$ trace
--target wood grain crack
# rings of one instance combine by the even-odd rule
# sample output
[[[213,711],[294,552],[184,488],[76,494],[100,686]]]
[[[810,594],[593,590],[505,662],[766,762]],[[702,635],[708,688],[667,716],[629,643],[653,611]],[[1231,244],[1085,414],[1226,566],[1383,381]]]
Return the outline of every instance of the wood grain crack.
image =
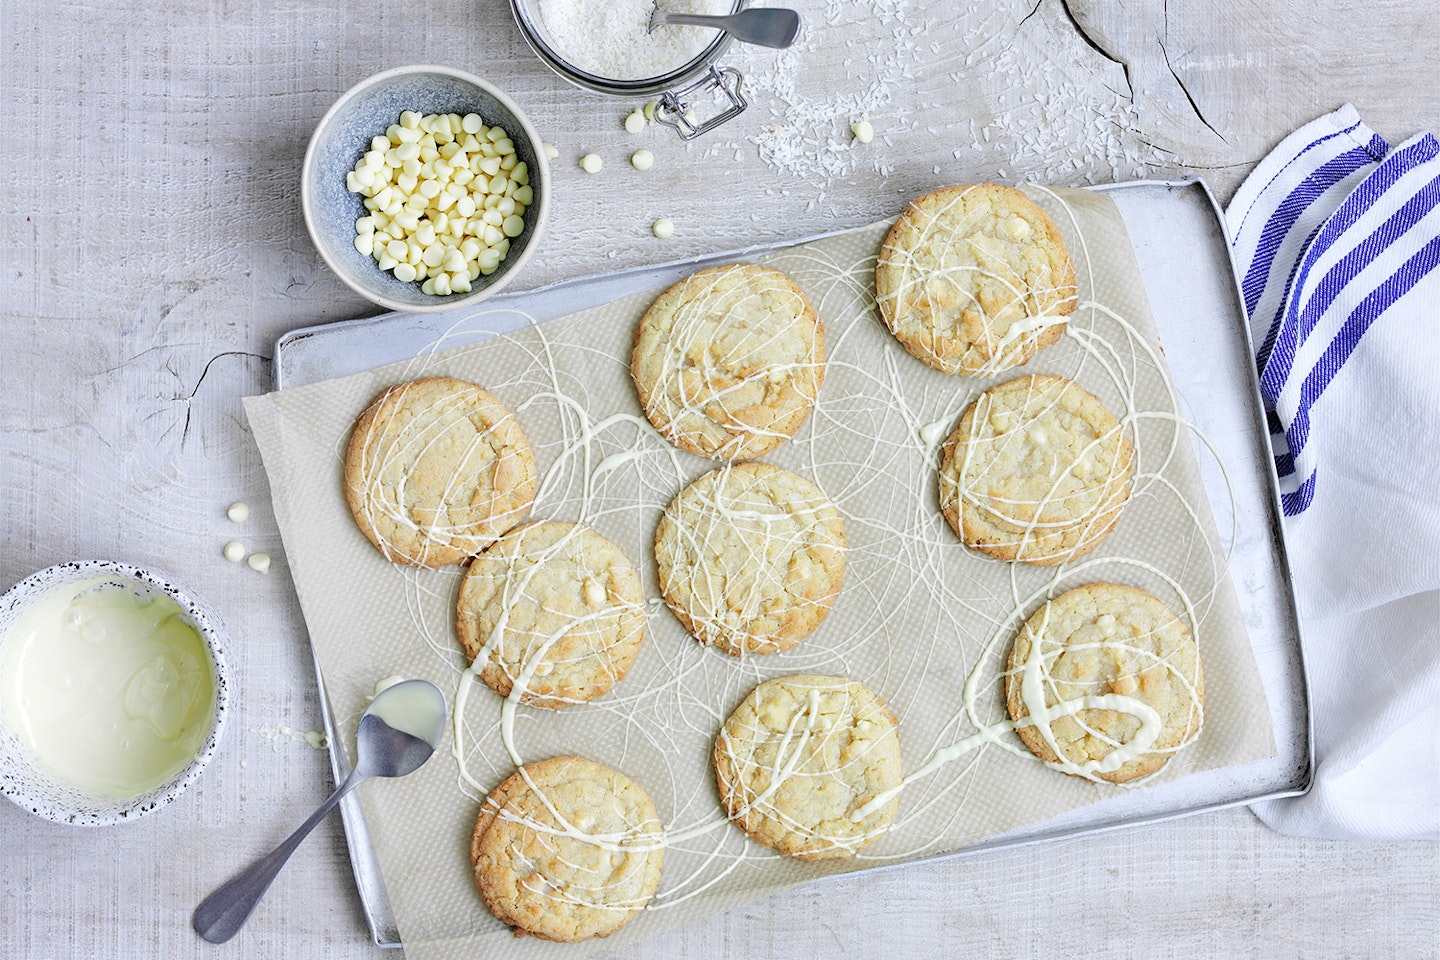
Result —
[[[182,448],[188,436],[193,409],[192,403],[214,364],[222,358],[231,357],[246,357],[266,363],[271,362],[271,357],[244,351],[225,351],[212,356],[206,363],[194,386],[187,396],[173,398],[184,403],[186,408],[180,441]],[[167,369],[174,373],[173,368],[169,368],[167,359]]]
[[[1017,25],[1017,31],[1025,25],[1040,9],[1043,4],[1044,0],[1037,0],[1034,6],[1021,20]]]
[[[1122,71],[1126,87],[1125,97],[1133,102],[1134,89],[1131,77],[1130,64],[1110,51],[1093,35],[1088,31],[1074,13],[1068,0],[1059,0],[1061,8],[1067,20],[1085,44],[1105,59],[1119,66]],[[1040,0],[1036,7],[1037,11],[1044,0]]]
[[[1166,67],[1184,95],[1192,110],[1203,125],[1224,142],[1229,144],[1229,140],[1215,128],[1205,116],[1186,84],[1172,63],[1166,44],[1168,37],[1169,20],[1168,13],[1168,0],[1164,0],[1162,7],[1164,30],[1163,35],[1157,39]]]

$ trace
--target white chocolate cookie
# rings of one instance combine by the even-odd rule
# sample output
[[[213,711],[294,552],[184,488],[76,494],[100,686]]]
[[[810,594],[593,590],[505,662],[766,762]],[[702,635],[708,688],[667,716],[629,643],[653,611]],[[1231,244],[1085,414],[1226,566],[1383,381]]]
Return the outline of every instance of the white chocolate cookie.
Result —
[[[1186,622],[1155,597],[1140,588],[1109,583],[1093,583],[1066,592],[1038,609],[1016,635],[1006,674],[1007,706],[1022,741],[1041,759],[1072,775],[1123,783],[1157,772],[1175,753],[1198,737],[1203,719],[1203,685],[1198,646]]]
[[[663,513],[654,539],[660,589],[668,606],[702,644],[715,644],[731,654],[772,653],[788,649],[814,630],[826,616],[841,586],[844,568],[845,537],[842,516],[814,484],[792,472],[760,462],[727,465],[702,476],[679,493]]]
[[[886,832],[900,803],[898,794],[857,820],[855,815],[879,795],[897,789],[903,780],[897,721],[882,699],[863,685],[843,678],[796,674],[758,685],[726,721],[716,741],[713,758],[721,798],[728,816],[752,838],[792,857],[809,860],[847,857]]]
[[[1098,399],[1070,380],[1049,376],[1029,376],[1010,381],[979,395],[945,443],[939,475],[940,504],[943,514],[967,546],[1003,560],[1015,560],[1037,565],[1055,565],[1092,552],[1116,525],[1129,496],[1134,449],[1115,418]]]
[[[664,834],[653,804],[643,789],[621,773],[579,756],[565,756],[526,765],[494,790],[479,812],[471,843],[471,857],[477,888],[496,918],[514,927],[516,933],[566,943],[614,934],[648,903],[659,885],[664,853]]]
[[[946,373],[989,375],[1027,362],[1039,349],[1058,340],[1077,301],[1074,265],[1054,222],[1019,190],[999,184],[945,187],[914,200],[892,228],[881,249],[876,272],[876,302],[886,325],[911,354]]]
[[[626,672],[637,655],[645,633],[646,615],[640,575],[616,545],[587,527],[569,523],[537,522],[509,531],[470,563],[458,595],[456,631],[471,660],[486,658],[479,675],[499,694],[508,696],[517,680],[522,682],[521,702],[550,709],[587,701],[606,693]]]
[[[361,414],[352,431],[345,462],[345,494],[358,526],[388,561],[431,567],[456,563],[476,554],[523,519],[536,493],[537,469],[531,449],[512,413],[492,395],[475,384],[439,376],[388,387]]]
[[[631,371],[645,415],[670,442],[687,451],[719,459],[740,460],[761,456],[798,431],[816,400],[826,370],[823,326],[803,293],[789,278],[773,269],[741,263],[705,269],[666,289],[646,312],[636,331]]]

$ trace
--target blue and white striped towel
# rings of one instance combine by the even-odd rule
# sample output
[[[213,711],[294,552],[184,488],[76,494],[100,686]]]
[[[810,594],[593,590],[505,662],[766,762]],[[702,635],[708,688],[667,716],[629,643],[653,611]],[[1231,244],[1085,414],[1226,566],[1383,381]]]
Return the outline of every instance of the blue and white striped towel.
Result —
[[[1440,142],[1426,133],[1392,149],[1347,106],[1294,132],[1260,163],[1237,192],[1226,213],[1266,402],[1310,674],[1317,757],[1315,784],[1307,796],[1256,805],[1255,813],[1280,832],[1323,837],[1440,839]]]

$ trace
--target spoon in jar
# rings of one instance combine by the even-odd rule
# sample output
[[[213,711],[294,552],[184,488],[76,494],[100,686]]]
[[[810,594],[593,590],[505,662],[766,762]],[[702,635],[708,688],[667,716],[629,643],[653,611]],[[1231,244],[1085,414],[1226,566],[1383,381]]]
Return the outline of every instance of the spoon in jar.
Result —
[[[794,42],[800,30],[801,20],[799,12],[784,8],[753,8],[726,15],[706,15],[663,12],[657,4],[650,16],[647,32],[652,32],[660,25],[688,25],[717,28],[728,33],[736,40],[772,48],[786,48]]]
[[[371,776],[396,777],[409,774],[424,764],[434,752],[442,736],[446,721],[446,704],[440,689],[426,680],[409,680],[394,684],[376,695],[361,717],[356,734],[356,764],[350,775],[301,827],[265,857],[215,891],[198,906],[193,915],[192,926],[203,939],[213,943],[224,943],[238,932],[294,850],[354,787]]]

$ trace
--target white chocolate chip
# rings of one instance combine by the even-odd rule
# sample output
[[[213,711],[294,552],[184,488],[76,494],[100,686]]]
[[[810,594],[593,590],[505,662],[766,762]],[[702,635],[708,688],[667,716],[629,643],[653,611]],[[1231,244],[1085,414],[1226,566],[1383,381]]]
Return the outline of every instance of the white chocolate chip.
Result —
[[[586,172],[592,174],[600,172],[603,166],[603,160],[599,155],[592,153],[582,157],[579,162],[580,167]]]
[[[592,578],[585,581],[583,587],[583,595],[586,606],[592,610],[600,608],[606,602],[606,592],[604,587],[596,580]]]
[[[496,270],[503,251],[486,270],[479,258],[483,250],[494,248],[523,232],[525,211],[535,199],[527,165],[517,155],[513,141],[502,127],[486,127],[478,114],[421,115],[406,110],[403,123],[392,124],[383,137],[375,137],[346,180],[351,190],[362,195],[367,215],[356,219],[354,247],[403,282],[423,281],[421,291],[433,295],[469,292],[471,279]],[[547,155],[559,154],[547,143]]]
[[[1107,613],[1100,616],[1096,622],[1098,628],[1103,636],[1108,637],[1114,636],[1116,629],[1116,616]]]
[[[789,716],[784,704],[778,700],[772,700],[764,705],[758,712],[760,721],[769,729],[785,729],[789,720]]]
[[[558,148],[554,145],[548,142],[542,142],[542,149],[547,159],[554,159],[558,158],[559,154]]]
[[[1016,240],[1020,240],[1029,236],[1032,231],[1030,224],[1023,218],[1019,216],[1013,216],[1005,222],[1004,228],[1007,235]]]
[[[641,132],[645,129],[647,122],[642,110],[637,108],[630,113],[624,120],[624,127],[626,131],[633,134],[637,134]]]
[[[242,523],[246,521],[250,514],[250,509],[247,503],[242,501],[238,501],[231,504],[227,510],[227,516],[233,522],[238,523]]]
[[[662,239],[667,239],[673,235],[675,227],[673,221],[669,218],[663,217],[656,220],[653,225],[652,230],[655,237]]]
[[[245,557],[245,548],[243,544],[238,541],[230,541],[224,547],[223,552],[224,558],[233,563],[240,563]]]
[[[646,149],[636,150],[631,159],[632,166],[641,171],[649,170],[653,166],[654,160],[654,156],[652,152]]]
[[[264,553],[256,553],[250,555],[247,560],[247,564],[251,569],[263,574],[268,573],[271,563],[271,559],[269,555]]]
[[[868,144],[872,142],[874,137],[874,129],[871,123],[867,120],[862,119],[851,124],[851,130],[855,140],[862,144]]]

